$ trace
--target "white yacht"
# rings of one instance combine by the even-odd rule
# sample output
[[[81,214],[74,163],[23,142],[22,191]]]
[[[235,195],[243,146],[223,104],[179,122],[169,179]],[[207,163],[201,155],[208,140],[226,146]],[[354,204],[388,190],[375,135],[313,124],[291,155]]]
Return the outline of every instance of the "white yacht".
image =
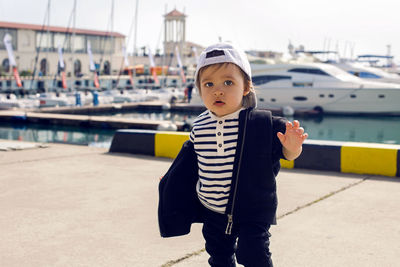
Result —
[[[340,68],[355,76],[360,78],[364,80],[380,82],[387,82],[391,83],[400,84],[400,75],[394,73],[390,73],[380,68],[368,66],[362,64],[357,62],[343,62],[339,63],[331,63],[331,64]]]
[[[289,107],[295,110],[315,110],[327,113],[350,114],[375,114],[400,115],[400,85],[391,83],[373,82],[365,81],[338,68],[330,64],[319,63],[273,64],[269,65],[261,64],[252,64],[252,78],[257,94],[259,108],[279,109]]]
[[[35,109],[39,107],[39,100],[33,99],[18,99],[15,94],[1,95],[0,93],[0,110],[9,109]]]
[[[72,106],[76,104],[76,100],[75,97],[71,96],[67,96],[67,95],[63,93],[48,92],[46,93],[42,93],[35,96],[30,96],[31,99],[38,99],[39,101],[40,106],[38,107],[57,107],[68,106]]]

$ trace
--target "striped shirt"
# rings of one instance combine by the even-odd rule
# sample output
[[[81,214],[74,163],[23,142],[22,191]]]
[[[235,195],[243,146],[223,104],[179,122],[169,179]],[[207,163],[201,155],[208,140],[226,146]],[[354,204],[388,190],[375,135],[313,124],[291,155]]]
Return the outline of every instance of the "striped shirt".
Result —
[[[198,161],[199,176],[199,180],[197,184],[197,194],[202,204],[206,207],[212,210],[224,214],[228,200],[231,186],[232,174],[235,157],[238,136],[239,118],[239,113],[243,108],[235,112],[222,117],[217,117],[208,110],[199,115],[194,122],[192,130],[190,134],[190,140],[193,142]]]

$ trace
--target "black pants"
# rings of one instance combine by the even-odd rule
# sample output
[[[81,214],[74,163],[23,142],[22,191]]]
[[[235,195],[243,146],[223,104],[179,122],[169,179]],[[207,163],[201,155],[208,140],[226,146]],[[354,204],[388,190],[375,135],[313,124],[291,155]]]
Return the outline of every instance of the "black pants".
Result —
[[[225,232],[227,224],[227,215],[216,213],[204,207],[204,223],[202,232],[206,242],[206,250],[210,256],[209,261],[210,266],[215,267],[235,267],[235,260],[234,256],[236,255],[237,262],[247,267],[271,267],[273,266],[269,249],[269,239],[270,235],[269,231],[270,225],[261,223],[241,223],[239,224],[234,222],[231,235],[226,235]]]

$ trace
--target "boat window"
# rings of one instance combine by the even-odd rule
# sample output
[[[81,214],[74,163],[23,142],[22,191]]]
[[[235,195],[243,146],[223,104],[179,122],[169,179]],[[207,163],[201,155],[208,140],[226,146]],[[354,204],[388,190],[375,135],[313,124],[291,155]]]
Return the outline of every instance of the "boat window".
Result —
[[[330,76],[329,74],[325,72],[320,69],[310,68],[294,68],[287,71],[290,72],[301,73],[312,74],[321,75]]]
[[[269,82],[278,80],[287,79],[291,79],[291,77],[290,76],[274,75],[261,75],[257,76],[253,76],[252,78],[252,81],[254,85],[258,85],[265,84]]]
[[[362,71],[360,72],[350,71],[348,72],[358,77],[363,78],[367,78],[378,79],[382,78],[382,77],[373,73],[369,72]]]
[[[362,78],[371,78],[378,79],[382,77],[375,74],[368,72],[360,72],[359,77]]]
[[[355,94],[351,94],[350,97],[352,98],[356,98],[356,95]]]
[[[294,100],[299,101],[306,101],[307,99],[307,97],[303,96],[297,96],[293,97]]]
[[[311,82],[293,82],[293,87],[312,87],[313,85],[313,83]]]
[[[381,98],[385,98],[385,95],[380,95],[377,97]]]

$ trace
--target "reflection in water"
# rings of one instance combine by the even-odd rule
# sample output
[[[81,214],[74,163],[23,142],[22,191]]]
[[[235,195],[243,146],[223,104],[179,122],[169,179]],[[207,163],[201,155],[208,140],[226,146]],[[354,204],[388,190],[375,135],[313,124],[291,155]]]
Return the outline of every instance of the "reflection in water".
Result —
[[[320,140],[350,141],[359,142],[368,142],[394,144],[400,144],[400,117],[366,116],[314,116],[312,117],[296,117],[287,118],[291,120],[295,119],[299,120],[306,131],[309,135],[309,139]],[[168,120],[173,122],[180,121],[187,121],[190,125],[199,113],[176,113],[168,111],[164,112],[160,111],[148,112],[120,113],[112,115],[128,118],[151,120]]]
[[[107,116],[112,116],[124,118],[138,119],[149,120],[156,120],[176,122],[182,122],[187,121],[185,122],[191,123],[199,114],[198,112],[194,113],[192,112],[184,113],[180,112],[160,111],[155,111],[147,112],[141,111],[138,111],[134,112],[124,113],[102,114],[97,114],[101,116],[109,115]]]
[[[320,116],[318,117],[303,117],[287,118],[290,120],[298,119],[305,130],[309,135],[309,139],[320,140],[352,141],[359,142],[368,142],[394,144],[400,144],[400,117],[387,117],[347,116],[343,117],[337,116]],[[40,142],[52,142],[74,144],[81,144],[94,146],[109,147],[115,130],[106,130],[94,128],[87,128],[56,126],[42,126],[31,124],[24,125],[18,124],[6,124],[2,123],[0,126],[0,139],[7,139]],[[104,116],[104,115],[149,120],[164,120],[174,122],[186,122],[191,124],[198,115],[198,113],[192,113],[152,111],[153,112],[142,112],[110,114],[98,114]]]
[[[335,116],[323,116],[325,117],[311,118],[304,118],[306,117],[297,118],[301,123],[303,127],[308,134],[310,139],[323,140],[350,141],[355,142],[369,142],[393,144],[400,144],[400,117],[385,117],[347,116],[343,117]]]
[[[101,147],[109,147],[111,143],[114,132],[113,130],[107,130],[71,127],[59,127],[31,125],[9,125],[1,124],[0,131],[0,139],[15,140],[46,143],[48,142],[70,144],[85,145]]]

